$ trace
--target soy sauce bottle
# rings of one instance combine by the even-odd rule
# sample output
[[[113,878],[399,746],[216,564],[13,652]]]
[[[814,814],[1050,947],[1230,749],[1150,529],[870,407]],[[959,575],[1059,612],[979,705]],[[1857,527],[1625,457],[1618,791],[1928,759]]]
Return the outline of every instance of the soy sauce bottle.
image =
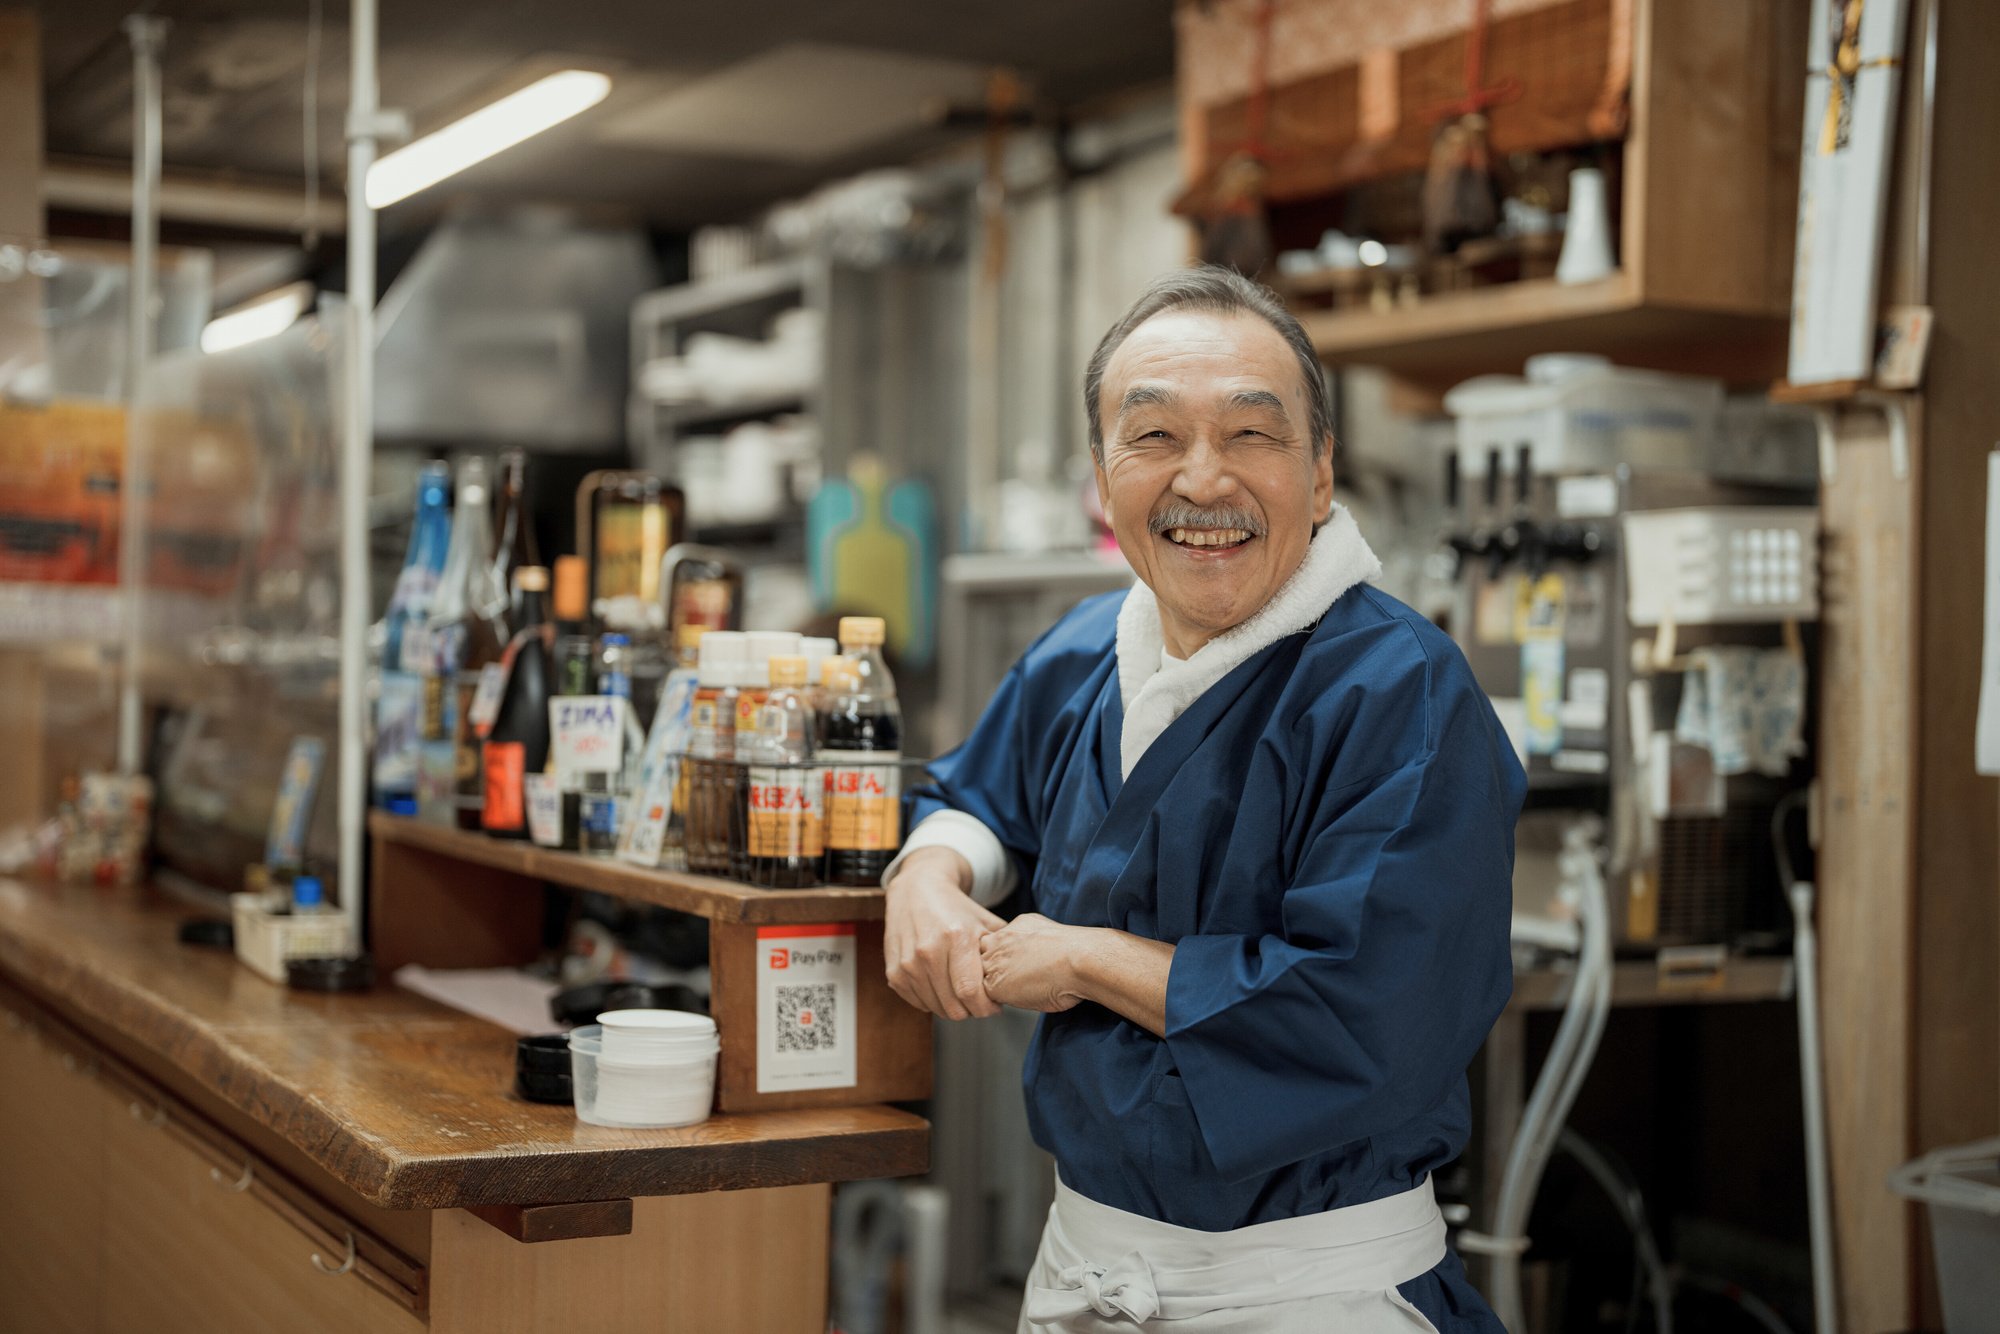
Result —
[[[818,759],[824,770],[826,867],[827,881],[838,885],[876,886],[901,843],[900,741],[901,721],[894,682],[882,656],[885,622],[875,617],[844,617],[838,625],[843,654],[853,661],[840,686],[822,685],[830,696],[825,717],[820,720]]]
[[[755,885],[777,888],[799,888],[819,883],[823,852],[820,775],[812,766],[815,717],[807,693],[807,661],[802,655],[774,655],[769,662],[770,691],[762,705],[746,775],[748,792],[746,833],[749,879]]]

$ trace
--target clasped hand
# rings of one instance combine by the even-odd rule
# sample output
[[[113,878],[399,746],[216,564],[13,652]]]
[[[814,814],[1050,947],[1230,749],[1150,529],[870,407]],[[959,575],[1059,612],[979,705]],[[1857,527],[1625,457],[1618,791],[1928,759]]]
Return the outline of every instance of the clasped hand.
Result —
[[[1007,923],[970,899],[956,879],[911,858],[892,883],[885,927],[885,959],[888,982],[898,995],[917,1008],[951,1020],[992,1016],[1004,1005],[1044,1012],[1066,1010],[1079,1002],[1075,963],[1087,945],[1090,929],[1062,925],[1038,914],[1026,914]]]

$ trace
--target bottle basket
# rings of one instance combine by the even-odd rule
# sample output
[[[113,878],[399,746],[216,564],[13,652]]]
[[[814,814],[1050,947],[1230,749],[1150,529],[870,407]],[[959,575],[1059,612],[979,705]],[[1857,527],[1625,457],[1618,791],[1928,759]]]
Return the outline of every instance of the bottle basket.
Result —
[[[236,954],[241,962],[266,979],[282,984],[287,981],[286,963],[293,958],[338,956],[349,953],[345,920],[333,913],[293,915],[275,910],[280,901],[262,894],[238,893],[230,896]]]
[[[860,773],[860,782],[873,780],[880,800],[890,803],[893,814],[876,813],[876,834],[894,824],[883,848],[885,861],[899,850],[907,830],[906,803],[912,779],[920,779],[927,761],[914,759],[832,765],[822,762],[753,764],[688,757],[688,805],[682,827],[682,857],[688,871],[725,876],[765,888],[796,888],[825,883],[825,855],[830,835],[827,783],[829,769]],[[796,794],[810,794],[810,800],[795,800]],[[752,770],[761,781],[752,787]]]

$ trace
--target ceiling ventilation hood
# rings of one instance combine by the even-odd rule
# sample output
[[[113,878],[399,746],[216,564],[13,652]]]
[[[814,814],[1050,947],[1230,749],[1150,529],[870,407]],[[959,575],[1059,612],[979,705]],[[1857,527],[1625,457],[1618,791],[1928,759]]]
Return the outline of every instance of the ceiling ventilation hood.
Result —
[[[439,225],[385,295],[380,310],[376,377],[376,434],[382,443],[467,448],[515,446],[544,451],[601,452],[623,445],[630,313],[633,299],[658,283],[647,239],[638,230],[586,227],[558,210],[515,210],[502,214],[464,214]]]

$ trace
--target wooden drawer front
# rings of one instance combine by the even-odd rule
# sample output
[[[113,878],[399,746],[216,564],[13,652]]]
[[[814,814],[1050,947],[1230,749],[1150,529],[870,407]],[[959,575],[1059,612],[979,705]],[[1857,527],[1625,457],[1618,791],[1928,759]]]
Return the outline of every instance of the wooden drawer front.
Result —
[[[100,1329],[100,1222],[103,1210],[102,1136],[114,1098],[90,1073],[87,1062],[43,1044],[16,1011],[0,1006],[0,1220],[0,1328],[50,1334],[82,1334]]]
[[[316,1253],[330,1266],[339,1266],[345,1256],[306,1234],[252,1192],[231,1189],[232,1176],[163,1127],[127,1114],[106,1117],[103,1164],[108,1188],[104,1224],[103,1328],[108,1331],[146,1329],[162,1334],[260,1334],[277,1329],[305,1334],[415,1334],[425,1323],[352,1272],[332,1277],[317,1270],[310,1259]]]

